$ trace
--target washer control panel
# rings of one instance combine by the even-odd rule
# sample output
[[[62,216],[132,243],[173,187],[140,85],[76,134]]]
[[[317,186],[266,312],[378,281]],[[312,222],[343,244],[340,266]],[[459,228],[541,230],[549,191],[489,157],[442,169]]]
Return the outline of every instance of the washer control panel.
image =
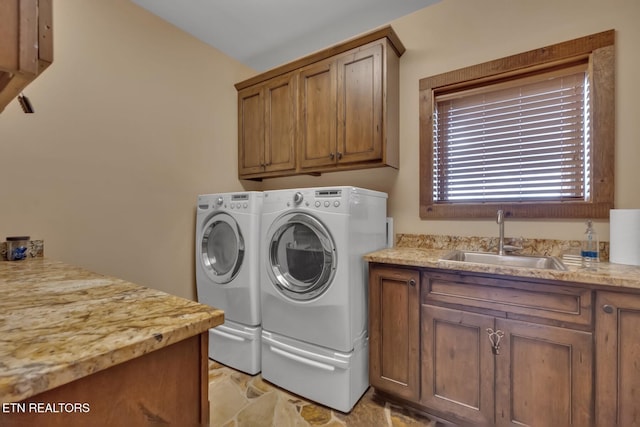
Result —
[[[245,209],[245,210],[249,208],[249,195],[247,194],[233,194],[232,196],[231,194],[231,199],[229,205],[230,209],[234,209],[239,210]]]
[[[206,195],[198,196],[198,210],[219,209],[228,209],[236,211],[250,211],[257,200],[252,200],[249,194],[238,194]]]

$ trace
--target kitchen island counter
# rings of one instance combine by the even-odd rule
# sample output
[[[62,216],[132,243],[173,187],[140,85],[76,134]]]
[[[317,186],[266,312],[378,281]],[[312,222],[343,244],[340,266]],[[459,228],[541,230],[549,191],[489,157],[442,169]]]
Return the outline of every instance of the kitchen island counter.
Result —
[[[0,262],[0,377],[0,399],[3,410],[0,414],[1,421],[12,415],[19,419],[25,415],[14,413],[23,408],[8,403],[29,400],[41,403],[48,403],[55,397],[45,394],[68,388],[83,379],[132,363],[138,363],[135,371],[104,375],[105,379],[120,375],[119,383],[113,390],[124,390],[127,386],[127,377],[133,379],[145,365],[162,372],[148,372],[145,378],[170,376],[171,365],[167,368],[155,361],[157,354],[175,353],[175,359],[188,354],[198,372],[188,374],[189,367],[185,366],[184,378],[196,382],[207,381],[207,330],[222,323],[225,317],[221,310],[115,278],[98,274],[59,262],[41,258],[17,262]],[[73,403],[85,402],[92,412],[118,396],[109,395],[109,390],[103,389],[96,401],[87,395],[56,396],[55,399],[74,399]],[[164,380],[163,387],[175,382],[181,383],[180,372],[177,368],[176,377]],[[148,415],[155,410],[147,406],[142,410],[149,419],[162,415]],[[206,401],[206,384],[198,384],[198,392],[204,388]],[[147,360],[142,366],[137,360]]]

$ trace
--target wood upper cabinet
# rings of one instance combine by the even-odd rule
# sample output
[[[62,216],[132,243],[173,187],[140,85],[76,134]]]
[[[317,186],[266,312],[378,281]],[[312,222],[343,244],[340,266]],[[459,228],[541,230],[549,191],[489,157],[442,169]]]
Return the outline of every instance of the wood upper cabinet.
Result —
[[[239,136],[239,178],[256,179],[305,173],[314,173],[384,166],[399,167],[399,59],[405,48],[389,26],[277,68],[238,84]],[[269,102],[265,87],[281,87],[283,75],[291,76],[290,90],[295,107],[283,102],[277,102],[278,108],[272,108],[265,119],[259,113],[268,109]],[[272,147],[277,148],[270,164],[268,153],[262,155],[260,151],[260,140],[269,140],[271,134]],[[292,147],[285,155],[285,145]]]
[[[419,320],[419,271],[409,269],[389,268],[382,266],[371,266],[369,273],[369,374],[371,386],[416,402],[419,398],[419,343],[420,339]]]
[[[287,171],[295,169],[295,139],[296,105],[295,99],[297,76],[292,73],[269,80],[262,84],[244,89],[238,92],[238,109],[239,161],[238,168],[240,177],[249,177],[258,174]]]
[[[21,91],[53,62],[52,11],[51,0],[0,0],[0,113],[14,99],[19,95]]]
[[[599,292],[596,301],[596,426],[604,426],[631,427],[640,425],[640,407],[639,403],[640,393],[640,295],[608,292]]]
[[[322,171],[359,163],[378,162],[397,167],[397,159],[394,154],[397,150],[397,135],[391,135],[386,128],[389,121],[393,123],[392,129],[397,129],[397,107],[390,112],[385,104],[387,99],[394,98],[395,94],[387,98],[387,82],[383,79],[391,65],[383,66],[383,59],[388,49],[386,40],[375,42],[340,55],[331,60],[311,65],[301,70],[301,89],[299,95],[299,107],[301,114],[299,123],[300,145],[300,169]],[[397,69],[397,58],[392,53],[393,63]],[[386,121],[384,112],[388,112]]]

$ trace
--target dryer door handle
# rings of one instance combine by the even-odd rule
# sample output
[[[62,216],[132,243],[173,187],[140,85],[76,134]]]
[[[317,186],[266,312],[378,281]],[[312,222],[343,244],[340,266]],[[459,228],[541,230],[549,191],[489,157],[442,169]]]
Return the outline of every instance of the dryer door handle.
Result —
[[[334,371],[335,367],[327,364],[311,360],[285,351],[273,346],[270,346],[270,349],[275,353],[292,360],[317,368],[327,371]]]

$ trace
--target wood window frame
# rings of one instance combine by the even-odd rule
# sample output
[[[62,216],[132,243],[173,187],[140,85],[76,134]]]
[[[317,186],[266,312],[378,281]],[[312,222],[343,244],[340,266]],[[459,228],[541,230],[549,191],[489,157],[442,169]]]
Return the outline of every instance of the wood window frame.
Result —
[[[523,218],[608,218],[609,212],[614,206],[615,86],[614,29],[603,32],[437,75],[421,79],[419,83],[420,121],[420,218],[425,219],[454,218],[482,218],[493,217],[498,209],[504,210],[508,216]],[[586,201],[538,202],[497,202],[465,203],[435,202],[433,198],[433,128],[434,94],[438,91],[456,89],[460,90],[519,76],[573,62],[582,58],[588,58],[591,89],[591,199]]]

